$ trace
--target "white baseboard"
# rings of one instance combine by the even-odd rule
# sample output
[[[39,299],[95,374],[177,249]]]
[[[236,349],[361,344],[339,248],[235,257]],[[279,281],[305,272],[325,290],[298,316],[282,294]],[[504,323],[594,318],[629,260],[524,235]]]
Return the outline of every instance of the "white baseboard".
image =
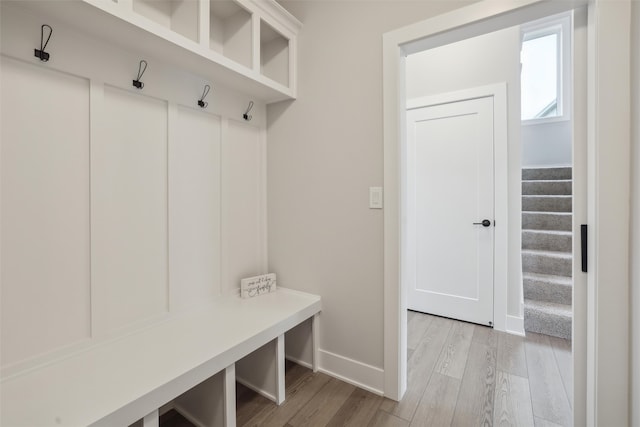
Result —
[[[297,358],[287,355],[285,355],[285,359],[302,366],[309,369],[313,369],[313,365],[312,364]]]
[[[197,427],[208,427],[200,422],[199,420],[195,418],[187,411],[182,408],[179,404],[175,403],[173,405],[173,409],[186,419],[191,423]]]
[[[165,414],[170,411],[170,410],[175,409],[175,401],[173,400],[162,406],[158,409],[159,413],[159,416],[161,416]]]
[[[361,362],[320,349],[319,352],[319,371],[336,378],[381,396],[384,395],[384,370]]]
[[[274,402],[274,403],[277,402],[276,396],[263,389],[260,388],[248,381],[236,375],[235,381],[239,383],[248,388],[268,399]]]
[[[521,336],[525,336],[524,323],[524,317],[512,316],[507,315],[507,319],[506,332],[512,334]]]

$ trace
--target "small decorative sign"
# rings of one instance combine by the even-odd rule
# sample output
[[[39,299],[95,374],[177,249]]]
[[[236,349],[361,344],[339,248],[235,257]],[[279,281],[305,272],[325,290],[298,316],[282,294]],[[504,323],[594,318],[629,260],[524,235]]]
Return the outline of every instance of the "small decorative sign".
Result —
[[[241,298],[251,298],[259,295],[276,291],[276,275],[272,273],[263,275],[247,278],[241,280]]]

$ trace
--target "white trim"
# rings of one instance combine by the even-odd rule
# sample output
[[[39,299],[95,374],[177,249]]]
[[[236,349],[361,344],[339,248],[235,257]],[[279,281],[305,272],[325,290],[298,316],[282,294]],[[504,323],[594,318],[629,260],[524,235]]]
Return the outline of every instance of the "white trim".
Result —
[[[382,369],[324,350],[319,350],[320,364],[319,371],[333,377],[378,395],[383,396],[384,372]]]
[[[270,22],[276,22],[284,27],[289,31],[295,33],[302,29],[303,24],[287,10],[274,0],[250,0],[256,10],[260,11],[261,17],[265,18]]]
[[[308,369],[313,370],[313,365],[310,363],[301,359],[292,356],[286,355],[285,358],[287,360],[294,363],[304,367]]]
[[[196,418],[192,416],[189,412],[183,409],[182,406],[177,403],[173,403],[172,408],[191,423],[197,427],[209,427],[202,423]]]
[[[525,337],[524,323],[524,319],[523,317],[507,315],[506,322],[506,332],[510,334],[521,336]]]
[[[588,212],[589,234],[588,256],[587,395],[587,425],[629,425],[629,256],[630,158],[630,38],[630,0],[595,0],[590,4],[588,16],[588,154]]]
[[[632,164],[632,229],[631,288],[631,303],[632,311],[631,326],[631,341],[632,345],[631,356],[631,425],[640,427],[640,85],[637,79],[632,79],[632,124],[633,157]],[[632,7],[632,17],[634,24],[632,38],[632,49],[636,49],[636,53],[632,60],[632,75],[638,76],[640,72],[640,56],[637,52],[640,47],[640,5],[636,2]]]
[[[499,83],[450,92],[411,99],[406,102],[407,110],[467,100],[489,97],[493,98],[494,157],[494,218],[495,222],[494,237],[494,247],[493,320],[495,329],[501,331],[507,331],[508,246],[508,136],[507,83]],[[401,244],[405,254],[411,252],[405,245],[409,243],[408,226],[403,222],[401,226]],[[401,277],[410,277],[410,271],[415,271],[415,266],[403,265],[401,269]],[[401,166],[401,182],[406,182],[407,169]],[[403,138],[400,143],[402,153],[406,153],[406,142]],[[400,205],[401,212],[405,210],[405,200]],[[407,283],[403,279],[401,286],[406,287]],[[407,159],[402,159],[401,163],[406,164]],[[409,214],[405,212],[403,217]]]
[[[257,386],[251,382],[244,379],[236,375],[236,382],[237,382],[259,394],[260,395],[277,404],[277,399],[275,395]]]

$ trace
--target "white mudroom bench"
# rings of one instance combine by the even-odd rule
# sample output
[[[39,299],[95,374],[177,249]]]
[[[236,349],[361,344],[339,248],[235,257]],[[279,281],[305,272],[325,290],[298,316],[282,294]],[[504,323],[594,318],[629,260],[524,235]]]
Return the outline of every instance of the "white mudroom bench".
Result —
[[[74,354],[11,375],[1,380],[1,425],[9,427],[64,426],[128,426],[142,418],[144,427],[158,426],[159,420],[159,408],[206,380],[219,373],[223,376],[222,386],[218,396],[211,396],[211,400],[223,400],[225,426],[235,426],[235,363],[270,342],[275,342],[275,399],[278,404],[284,402],[284,333],[312,317],[313,369],[317,370],[318,356],[317,322],[322,300],[316,295],[280,288],[275,292],[248,299],[242,299],[238,296],[223,297],[208,305],[173,315],[153,325],[132,333],[91,345]]]

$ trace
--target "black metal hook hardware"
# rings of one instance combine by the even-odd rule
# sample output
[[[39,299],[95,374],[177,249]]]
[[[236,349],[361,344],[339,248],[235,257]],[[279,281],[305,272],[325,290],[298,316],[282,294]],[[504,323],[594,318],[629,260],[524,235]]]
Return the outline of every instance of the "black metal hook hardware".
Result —
[[[250,121],[252,119],[252,115],[249,115],[249,113],[253,107],[254,106],[254,102],[252,101],[250,101],[247,109],[243,115],[243,117],[246,121]]]
[[[41,61],[46,62],[50,59],[50,53],[44,52],[51,38],[53,32],[52,27],[44,23],[41,27],[41,40],[40,49],[34,49],[34,56],[40,59]],[[44,33],[45,27],[49,29],[49,35],[44,43]]]
[[[198,105],[202,108],[207,108],[208,104],[209,103],[204,101],[205,98],[208,94],[211,88],[210,85],[206,85],[205,84],[203,93],[201,97],[197,102]]]
[[[141,60],[139,64],[139,68],[138,72],[137,77],[133,82],[133,86],[138,89],[142,89],[144,87],[144,83],[140,80],[144,74],[146,70],[148,65],[146,61],[147,60]],[[144,64],[144,69],[143,67]]]

